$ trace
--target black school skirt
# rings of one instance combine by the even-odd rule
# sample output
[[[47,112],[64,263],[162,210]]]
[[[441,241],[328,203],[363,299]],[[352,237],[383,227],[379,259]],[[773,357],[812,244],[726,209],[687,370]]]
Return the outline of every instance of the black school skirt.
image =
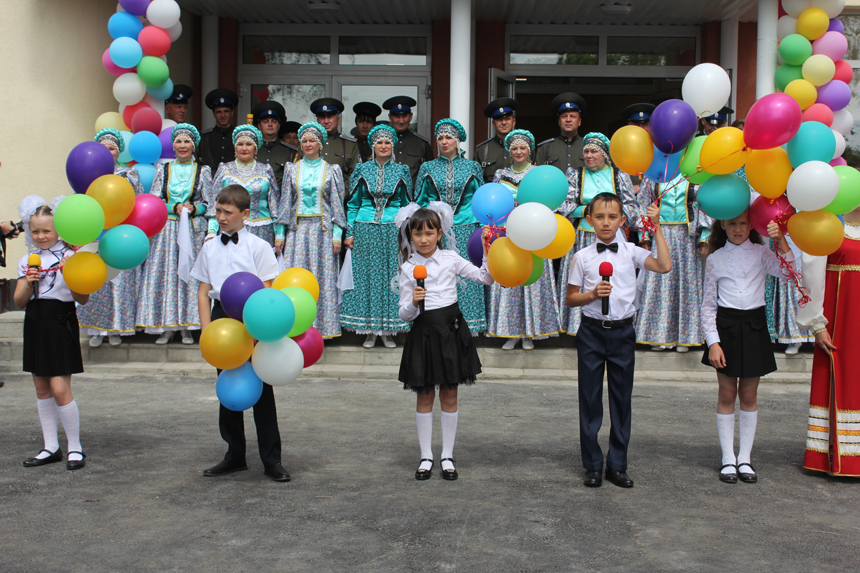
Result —
[[[748,310],[732,309],[718,306],[716,321],[721,347],[726,357],[726,367],[716,371],[734,378],[759,377],[776,371],[777,367],[767,326],[765,307]],[[710,366],[708,358],[709,351],[706,347],[702,361],[703,365]]]
[[[24,327],[23,370],[37,376],[45,377],[69,375],[84,372],[80,345],[79,328],[75,303],[49,299],[34,299],[26,305]]]
[[[481,365],[471,333],[463,317],[458,304],[454,303],[448,307],[426,311],[416,318],[404,344],[398,380],[404,384],[404,389],[410,389],[417,392],[426,392],[437,386],[466,385],[474,384],[477,374],[481,374]]]

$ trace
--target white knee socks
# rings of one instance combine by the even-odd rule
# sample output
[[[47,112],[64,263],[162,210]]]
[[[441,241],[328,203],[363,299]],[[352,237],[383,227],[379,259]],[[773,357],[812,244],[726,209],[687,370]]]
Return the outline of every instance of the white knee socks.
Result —
[[[422,459],[433,459],[431,444],[432,444],[433,412],[423,413],[416,412],[416,419],[420,450]],[[432,462],[422,462],[418,468],[422,470],[429,470],[432,466]]]
[[[751,460],[751,450],[753,446],[756,431],[757,421],[757,411],[753,411],[749,412],[741,410],[739,419],[740,439],[738,458],[738,465],[746,463],[747,465]],[[745,473],[753,473],[751,467],[745,466],[742,471]]]
[[[449,412],[441,411],[442,442],[442,450],[440,459],[453,458],[453,450],[455,442],[458,422],[458,412]],[[446,461],[441,464],[442,469],[446,470],[450,470],[454,469],[454,465],[450,461]]]
[[[734,452],[734,434],[735,418],[734,414],[721,414],[717,413],[717,420],[719,439],[722,452],[722,465],[730,464],[734,465],[737,461]],[[721,473],[730,474],[736,473],[735,468],[729,467],[721,470]]]
[[[79,410],[75,400],[72,400],[69,404],[57,408],[68,440],[68,452],[74,451],[78,452],[82,451],[80,440],[80,427]],[[80,454],[69,454],[67,458],[71,461],[79,461],[83,459]]]
[[[40,419],[44,442],[44,449],[50,451],[51,453],[56,452],[59,447],[58,436],[58,407],[53,397],[46,399],[37,399],[37,408]],[[46,458],[50,455],[44,452],[40,452],[36,457],[38,459]]]

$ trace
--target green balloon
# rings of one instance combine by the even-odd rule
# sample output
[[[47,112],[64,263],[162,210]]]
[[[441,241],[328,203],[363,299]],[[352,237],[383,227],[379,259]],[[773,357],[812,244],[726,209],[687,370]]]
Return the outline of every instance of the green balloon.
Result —
[[[313,296],[306,290],[302,288],[293,286],[294,287],[286,287],[280,290],[289,297],[293,304],[295,311],[295,321],[292,328],[287,335],[289,337],[294,337],[304,333],[312,326],[315,320],[317,312],[317,305]]]
[[[103,209],[96,199],[84,194],[75,194],[65,198],[58,204],[54,214],[54,222],[55,228],[61,239],[75,246],[83,246],[95,241],[104,229],[105,217]]]
[[[699,170],[700,165],[699,161],[701,148],[707,137],[703,135],[695,138],[687,147],[679,165],[679,169],[682,175],[688,178],[689,182],[693,184],[702,184],[714,175],[703,170]]]
[[[855,168],[848,166],[836,166],[834,169],[839,176],[840,180],[839,189],[836,198],[827,206],[823,209],[837,215],[841,215],[852,211],[860,207],[860,172]]]
[[[784,92],[788,84],[792,81],[799,79],[804,79],[802,73],[802,66],[798,65],[783,64],[777,68],[774,77],[775,86],[779,91]]]
[[[529,277],[521,286],[529,286],[533,284],[539,280],[543,273],[544,269],[544,259],[533,254],[531,254],[532,258],[533,266],[531,275]]]
[[[788,64],[793,65],[800,66],[812,55],[813,51],[811,42],[806,38],[799,34],[791,34],[781,40],[778,49],[780,57]]]
[[[153,56],[144,56],[141,60],[136,69],[139,78],[146,86],[153,87],[159,87],[165,84],[169,78],[169,69],[166,63],[161,58]]]

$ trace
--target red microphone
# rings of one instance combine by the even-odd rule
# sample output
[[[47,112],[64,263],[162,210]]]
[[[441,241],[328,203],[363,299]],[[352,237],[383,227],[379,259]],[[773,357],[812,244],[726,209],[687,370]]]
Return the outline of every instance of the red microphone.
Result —
[[[613,273],[613,267],[611,263],[607,262],[602,262],[599,267],[599,274],[601,275],[601,279],[608,282]],[[609,315],[609,297],[602,297],[602,315]]]
[[[416,280],[417,286],[423,288],[424,288],[425,284],[425,280],[427,276],[427,271],[425,266],[421,265],[416,265],[413,272],[413,276]],[[419,303],[419,314],[424,313],[424,300],[422,299]]]

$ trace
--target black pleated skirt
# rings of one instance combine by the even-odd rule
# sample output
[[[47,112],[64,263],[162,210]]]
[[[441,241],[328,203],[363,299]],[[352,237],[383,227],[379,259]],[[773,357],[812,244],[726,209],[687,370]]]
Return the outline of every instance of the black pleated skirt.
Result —
[[[477,374],[481,374],[481,364],[474,343],[473,338],[460,310],[459,305],[456,303],[447,307],[426,311],[416,318],[404,344],[398,380],[404,384],[404,389],[410,389],[417,392],[428,391],[436,386],[467,385],[474,384]]]
[[[45,377],[70,375],[84,372],[80,345],[79,326],[74,302],[67,302],[51,299],[36,299],[29,302],[26,307],[24,325],[23,371]]]
[[[777,367],[767,326],[765,307],[748,310],[732,309],[718,306],[716,322],[720,340],[720,345],[726,358],[726,367],[716,371],[731,377],[739,378],[763,376],[777,370]],[[710,366],[708,358],[709,351],[706,347],[702,361],[703,365]]]

